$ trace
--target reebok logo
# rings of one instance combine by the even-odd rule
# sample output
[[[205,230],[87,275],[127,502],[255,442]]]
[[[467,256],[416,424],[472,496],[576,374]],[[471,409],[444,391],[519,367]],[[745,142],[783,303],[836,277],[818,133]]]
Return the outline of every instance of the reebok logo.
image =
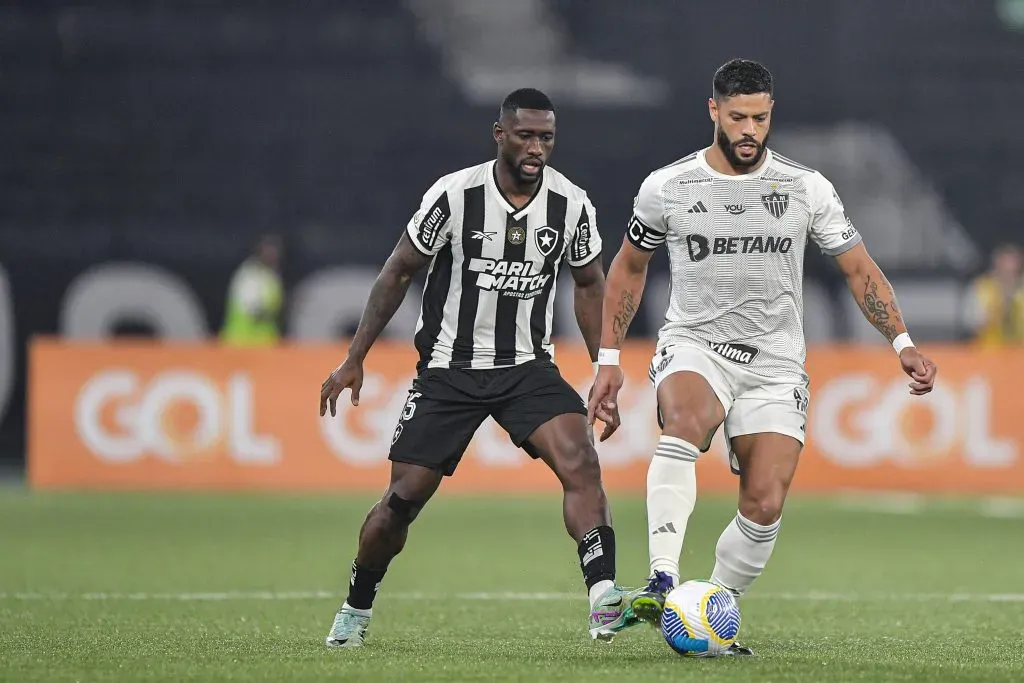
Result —
[[[652,535],[655,535],[663,533],[669,533],[676,534],[677,532],[672,522],[668,522],[668,523],[659,527],[652,532]]]
[[[692,234],[686,237],[687,247],[692,261],[701,261],[710,254],[721,255],[771,253],[788,253],[792,246],[792,239],[788,237],[765,237],[760,235],[739,237],[715,237],[713,242],[703,235]]]
[[[687,209],[687,213],[708,213],[707,209],[701,201],[699,201],[688,210]]]
[[[721,343],[717,344],[711,343],[709,345],[712,351],[726,359],[738,364],[747,365],[751,363],[758,353],[758,349],[748,345],[736,343]]]

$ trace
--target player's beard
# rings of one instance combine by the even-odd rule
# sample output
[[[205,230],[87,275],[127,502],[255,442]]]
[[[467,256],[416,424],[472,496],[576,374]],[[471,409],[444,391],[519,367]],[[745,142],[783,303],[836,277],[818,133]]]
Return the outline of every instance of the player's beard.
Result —
[[[717,137],[717,142],[727,161],[734,169],[738,170],[750,168],[756,166],[761,160],[765,151],[768,139],[767,133],[760,144],[748,138],[742,138],[735,143],[731,142],[723,129],[720,126]],[[752,142],[758,146],[757,153],[749,160],[739,157],[735,150],[736,146],[743,142]]]
[[[536,175],[532,176],[528,175],[523,172],[523,164],[529,157],[518,160],[513,156],[502,154],[502,160],[510,174],[521,187],[528,187],[538,182],[542,176],[546,163],[542,160],[534,158],[534,160],[541,164]]]

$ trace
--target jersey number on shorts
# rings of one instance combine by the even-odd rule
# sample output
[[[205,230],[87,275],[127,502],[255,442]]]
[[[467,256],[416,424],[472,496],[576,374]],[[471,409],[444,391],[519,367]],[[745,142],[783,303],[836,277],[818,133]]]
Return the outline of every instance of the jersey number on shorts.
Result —
[[[416,405],[415,401],[423,394],[419,392],[411,392],[409,397],[406,402],[404,408],[401,418],[402,421],[407,421],[413,418],[417,406]]]
[[[406,402],[392,438],[392,445],[394,445],[400,437],[403,431],[403,422],[410,420],[414,415],[416,408],[415,402],[418,397],[422,396],[422,392],[411,392]]]

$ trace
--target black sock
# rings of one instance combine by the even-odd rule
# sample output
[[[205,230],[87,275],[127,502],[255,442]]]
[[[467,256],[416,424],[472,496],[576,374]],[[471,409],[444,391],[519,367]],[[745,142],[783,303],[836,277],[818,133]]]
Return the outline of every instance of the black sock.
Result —
[[[595,584],[603,580],[615,580],[615,539],[613,529],[609,526],[598,526],[586,533],[578,546],[578,552],[580,559],[580,565],[588,591]]]
[[[370,609],[385,574],[387,570],[370,570],[359,567],[353,561],[349,593],[346,601],[349,606],[356,609]]]

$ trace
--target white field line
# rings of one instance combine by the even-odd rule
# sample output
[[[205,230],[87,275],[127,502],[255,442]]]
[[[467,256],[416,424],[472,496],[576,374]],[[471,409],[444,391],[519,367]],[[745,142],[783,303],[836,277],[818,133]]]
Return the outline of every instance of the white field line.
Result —
[[[921,495],[912,493],[881,493],[868,495],[848,494],[840,494],[833,499],[834,506],[843,510],[857,512],[901,514],[918,514],[923,512],[926,508],[929,499]]]
[[[1017,519],[1024,518],[1024,498],[1014,497],[991,496],[963,502],[950,508],[942,500],[915,493],[870,493],[851,492],[839,494],[833,498],[832,504],[838,509],[846,511],[885,514],[908,515],[927,514],[936,510],[954,509],[957,513],[996,519]]]
[[[150,593],[146,592],[114,593],[0,592],[0,600],[17,601],[170,601],[193,602],[244,601],[289,601],[343,599],[345,594],[329,591],[232,591],[216,592]],[[793,593],[763,593],[753,592],[743,600],[842,602],[862,603],[879,602],[941,602],[1024,603],[1024,593],[908,593],[866,594],[819,592]],[[407,592],[382,594],[382,600],[424,600],[513,601],[567,600],[582,601],[587,597],[581,593],[533,592],[476,592],[449,594]]]

